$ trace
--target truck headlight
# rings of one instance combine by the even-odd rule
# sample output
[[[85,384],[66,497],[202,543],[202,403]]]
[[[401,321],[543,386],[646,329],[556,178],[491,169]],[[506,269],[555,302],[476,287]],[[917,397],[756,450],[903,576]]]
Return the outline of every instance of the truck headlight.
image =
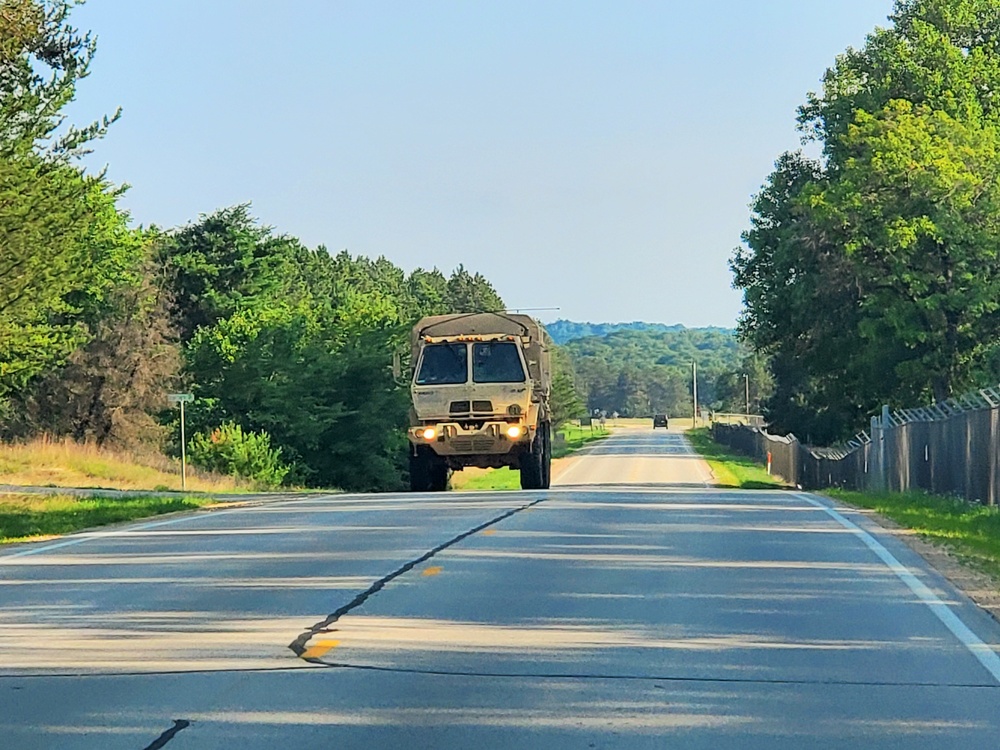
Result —
[[[507,437],[512,440],[518,440],[524,433],[522,427],[518,425],[513,425],[507,428],[506,433]]]
[[[429,427],[420,432],[420,434],[423,439],[429,442],[433,441],[436,437],[437,433],[436,429],[432,427]]]

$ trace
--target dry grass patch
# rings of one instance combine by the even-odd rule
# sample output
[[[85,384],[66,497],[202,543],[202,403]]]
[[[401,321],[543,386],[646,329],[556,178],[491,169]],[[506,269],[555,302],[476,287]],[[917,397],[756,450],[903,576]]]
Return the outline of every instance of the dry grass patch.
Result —
[[[181,486],[180,462],[158,454],[138,456],[71,441],[40,438],[28,443],[0,444],[0,483],[15,485],[94,488],[128,490],[179,490]],[[191,491],[219,493],[249,491],[249,487],[240,484],[232,477],[205,474],[194,470],[188,465],[187,489]]]

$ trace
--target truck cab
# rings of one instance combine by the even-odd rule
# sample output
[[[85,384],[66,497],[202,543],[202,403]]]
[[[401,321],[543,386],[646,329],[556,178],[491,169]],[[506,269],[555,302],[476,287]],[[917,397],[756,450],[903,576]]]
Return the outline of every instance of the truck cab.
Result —
[[[522,488],[537,489],[549,486],[550,440],[548,405],[550,383],[548,355],[540,325],[528,316],[496,313],[425,317],[414,329],[411,339],[411,424],[409,429],[411,486],[414,490],[441,490],[446,488],[449,473],[466,467],[497,468],[507,466],[521,471]]]

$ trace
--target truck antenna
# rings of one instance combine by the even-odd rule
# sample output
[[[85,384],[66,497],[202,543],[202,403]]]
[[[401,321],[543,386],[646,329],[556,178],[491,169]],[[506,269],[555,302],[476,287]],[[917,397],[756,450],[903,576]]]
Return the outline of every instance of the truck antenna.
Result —
[[[535,308],[513,308],[507,309],[503,312],[518,314],[524,312],[556,311],[560,310],[560,307],[537,307]]]

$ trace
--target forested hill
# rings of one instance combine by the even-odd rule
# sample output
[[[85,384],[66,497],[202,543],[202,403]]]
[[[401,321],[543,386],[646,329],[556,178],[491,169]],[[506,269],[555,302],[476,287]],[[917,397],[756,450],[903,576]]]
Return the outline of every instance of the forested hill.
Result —
[[[700,402],[709,407],[727,410],[744,408],[743,372],[758,370],[732,330],[719,328],[693,328],[637,323],[600,335],[569,340],[563,347],[571,358],[579,390],[586,398],[588,408],[630,416],[648,416],[653,413],[690,413],[692,362],[697,364]],[[556,325],[556,331],[566,332],[574,326],[601,328],[590,324]],[[763,380],[755,374],[754,379],[759,382]]]
[[[659,327],[655,324],[638,324],[651,326],[646,329],[635,328],[612,330],[605,334],[571,339],[564,345],[575,359],[594,358],[614,367],[632,366],[643,367],[658,365],[690,367],[693,361],[706,370],[719,370],[737,368],[744,352],[733,330],[717,328],[687,328],[683,326]]]
[[[560,319],[554,322],[545,324],[546,329],[555,342],[561,345],[573,340],[591,337],[602,337],[617,331],[679,331],[684,330],[684,326],[679,324],[669,325],[658,323],[649,323],[640,321],[616,323],[601,323],[579,322]]]

